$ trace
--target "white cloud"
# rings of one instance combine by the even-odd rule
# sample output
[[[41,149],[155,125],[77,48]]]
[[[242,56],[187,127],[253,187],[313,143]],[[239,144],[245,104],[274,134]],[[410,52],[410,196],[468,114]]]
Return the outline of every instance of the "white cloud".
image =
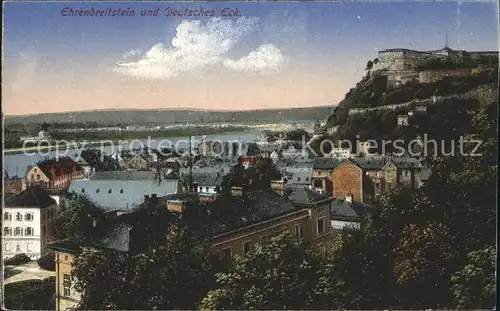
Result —
[[[215,18],[206,22],[198,20],[184,20],[177,26],[176,35],[172,40],[171,47],[167,47],[164,43],[159,43],[154,46],[135,60],[123,60],[117,64],[114,70],[124,75],[140,78],[158,79],[176,76],[185,72],[215,64],[223,61],[225,54],[229,51],[246,35],[257,28],[257,18],[241,18],[235,21],[226,19]],[[126,52],[127,58],[134,55],[138,56],[136,52],[132,53]]]
[[[124,60],[127,59],[132,58],[132,57],[140,55],[143,52],[140,50],[133,49],[133,50],[128,51],[124,53],[123,53],[122,57]]]
[[[274,71],[281,70],[285,65],[286,59],[282,53],[279,48],[272,44],[265,44],[260,46],[255,50],[251,52],[246,56],[236,61],[232,60],[225,60],[224,63],[225,66],[235,70],[252,71]]]

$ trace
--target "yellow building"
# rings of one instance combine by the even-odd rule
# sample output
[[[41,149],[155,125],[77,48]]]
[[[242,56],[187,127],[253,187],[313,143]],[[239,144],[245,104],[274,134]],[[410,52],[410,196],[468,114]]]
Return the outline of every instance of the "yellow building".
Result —
[[[72,277],[72,266],[75,254],[80,248],[78,244],[66,240],[62,241],[58,241],[50,244],[47,247],[55,251],[56,273],[55,295],[56,303],[56,310],[67,310],[76,307],[80,301],[80,294],[74,288],[74,280]]]
[[[287,232],[292,239],[304,240],[320,247],[322,251],[326,252],[332,239],[330,212],[332,198],[324,196],[305,187],[286,191],[284,181],[273,181],[272,189],[249,191],[239,187],[233,187],[230,195],[219,197],[214,200],[204,201],[197,199],[197,194],[181,194],[173,195],[162,198],[145,196],[145,200],[141,207],[145,209],[153,209],[164,208],[173,213],[184,213],[189,212],[190,208],[196,208],[207,212],[198,221],[203,224],[204,235],[211,237],[212,244],[209,251],[220,254],[229,260],[235,256],[243,256],[258,244],[265,245],[274,236]],[[81,296],[74,289],[74,280],[71,275],[73,259],[79,248],[77,244],[67,241],[59,241],[48,246],[56,252],[56,311],[63,310],[76,306]],[[116,250],[140,252],[147,250],[148,246],[144,241],[144,237],[134,234],[134,230],[130,230],[130,226],[121,223],[110,236],[120,241],[121,245],[108,240]],[[116,230],[122,230],[117,235]]]

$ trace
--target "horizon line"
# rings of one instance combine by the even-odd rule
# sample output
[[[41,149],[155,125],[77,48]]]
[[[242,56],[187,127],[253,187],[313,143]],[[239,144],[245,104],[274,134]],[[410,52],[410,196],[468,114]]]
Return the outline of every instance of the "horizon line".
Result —
[[[106,112],[120,112],[124,111],[133,112],[143,112],[166,111],[176,111],[209,112],[242,112],[282,110],[295,109],[323,108],[332,107],[337,107],[338,102],[335,103],[309,106],[299,107],[284,107],[253,109],[238,110],[224,109],[205,109],[184,107],[178,108],[169,108],[151,109],[129,108],[118,108],[108,109],[110,108],[98,109],[83,110],[73,111],[51,112],[38,113],[15,115],[4,115],[4,119],[10,118],[23,117],[37,116],[42,115],[56,115],[76,113]]]

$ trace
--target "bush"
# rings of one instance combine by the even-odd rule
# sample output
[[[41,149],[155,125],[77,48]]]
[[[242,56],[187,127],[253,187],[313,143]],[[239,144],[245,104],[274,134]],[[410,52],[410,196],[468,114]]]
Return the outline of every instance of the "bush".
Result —
[[[7,259],[4,261],[5,265],[12,265],[16,266],[25,264],[31,261],[30,257],[23,253],[21,254],[19,254]]]
[[[38,259],[37,262],[40,268],[45,269],[43,270],[55,271],[55,256],[52,252],[52,254],[45,255]]]

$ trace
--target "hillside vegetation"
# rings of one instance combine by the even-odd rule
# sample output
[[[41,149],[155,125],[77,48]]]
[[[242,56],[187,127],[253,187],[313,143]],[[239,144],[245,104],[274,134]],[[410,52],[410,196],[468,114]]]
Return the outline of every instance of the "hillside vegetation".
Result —
[[[471,119],[467,111],[476,109],[487,104],[498,101],[497,85],[498,81],[498,65],[493,68],[477,70],[470,76],[464,77],[449,77],[433,83],[426,83],[410,82],[398,87],[387,87],[386,77],[380,73],[375,73],[370,78],[365,78],[349,91],[327,121],[327,127],[338,127],[337,132],[333,135],[335,139],[355,139],[357,134],[361,140],[372,139],[413,139],[418,134],[431,134],[427,131],[438,132],[443,126],[443,122],[447,123],[447,128],[460,132],[466,132],[467,128],[461,126],[470,123],[464,119]],[[356,115],[349,115],[349,109],[356,108],[370,108],[400,104],[417,100],[428,99],[435,95],[440,99],[434,104],[428,106],[427,116],[412,119],[412,127],[402,128],[397,125],[397,115],[407,113],[413,106],[400,108],[393,110],[374,110]],[[449,123],[457,124],[448,128]]]

